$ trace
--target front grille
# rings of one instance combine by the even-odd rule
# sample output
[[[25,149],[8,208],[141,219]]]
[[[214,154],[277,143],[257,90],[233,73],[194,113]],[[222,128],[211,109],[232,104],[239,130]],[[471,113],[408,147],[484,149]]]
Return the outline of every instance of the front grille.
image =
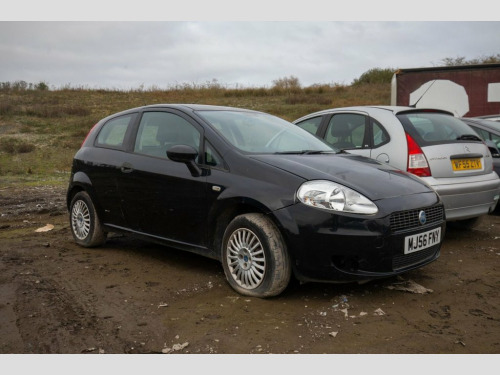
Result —
[[[442,205],[425,208],[413,210],[396,212],[391,215],[390,220],[390,225],[393,232],[421,227],[422,225],[419,221],[419,215],[420,211],[425,211],[426,217],[426,221],[425,226],[429,225],[442,222],[444,219],[444,208]]]
[[[392,266],[394,271],[412,266],[413,265],[421,263],[434,257],[437,251],[439,251],[439,244],[426,249],[409,254],[399,254],[393,257]]]

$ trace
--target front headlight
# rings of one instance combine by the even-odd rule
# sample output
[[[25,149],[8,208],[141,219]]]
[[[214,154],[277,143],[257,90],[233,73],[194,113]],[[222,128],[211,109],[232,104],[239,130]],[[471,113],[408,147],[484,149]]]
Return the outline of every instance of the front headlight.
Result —
[[[378,212],[377,206],[367,198],[353,190],[340,184],[324,180],[317,180],[303,183],[297,191],[297,197],[304,204],[323,209],[333,211],[338,211],[361,214],[374,214]]]

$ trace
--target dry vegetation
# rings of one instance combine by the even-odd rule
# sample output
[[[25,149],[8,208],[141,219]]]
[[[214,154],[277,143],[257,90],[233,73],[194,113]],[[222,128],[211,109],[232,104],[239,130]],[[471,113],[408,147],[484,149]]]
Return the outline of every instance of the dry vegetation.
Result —
[[[160,103],[194,103],[229,106],[252,109],[270,113],[290,121],[311,112],[333,107],[376,104],[387,105],[390,101],[390,83],[353,84],[352,86],[335,85],[317,85],[303,87],[291,77],[274,81],[272,88],[245,88],[227,89],[215,81],[204,85],[186,85],[165,90],[156,89],[123,91],[113,90],[97,90],[66,88],[49,90],[47,84],[30,87],[19,87],[15,85],[1,85],[0,90],[0,179],[3,183],[20,182],[37,184],[56,183],[66,184],[69,175],[72,158],[90,129],[100,119],[116,112],[138,106]]]

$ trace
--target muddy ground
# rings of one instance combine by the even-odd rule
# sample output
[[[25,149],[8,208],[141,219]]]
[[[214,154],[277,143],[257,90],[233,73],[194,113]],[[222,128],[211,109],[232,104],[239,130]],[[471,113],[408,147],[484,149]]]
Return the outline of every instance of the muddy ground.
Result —
[[[226,283],[221,265],[210,259],[122,236],[111,236],[104,248],[86,249],[74,244],[69,229],[63,188],[47,187],[14,188],[0,185],[0,353],[276,353],[444,353],[457,354],[480,353],[500,353],[500,218],[498,214],[484,217],[478,227],[468,232],[448,227],[440,258],[432,264],[399,277],[361,285],[301,284],[294,282],[280,297],[269,299],[248,298],[238,295]],[[45,232],[35,232],[48,224],[54,228]]]

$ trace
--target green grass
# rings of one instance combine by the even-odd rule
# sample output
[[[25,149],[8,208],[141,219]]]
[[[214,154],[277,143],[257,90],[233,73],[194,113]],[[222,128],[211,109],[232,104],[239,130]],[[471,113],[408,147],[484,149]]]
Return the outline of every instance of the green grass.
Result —
[[[280,87],[228,89],[214,83],[204,85],[186,85],[165,90],[158,89],[122,91],[74,89],[68,88],[56,90],[14,90],[10,88],[0,89],[0,184],[18,182],[24,184],[66,184],[69,177],[72,159],[88,132],[97,121],[104,117],[123,110],[144,105],[163,103],[194,103],[229,106],[256,110],[269,113],[290,121],[312,112],[335,107],[358,105],[388,105],[390,101],[390,83],[357,84],[352,86],[332,85],[315,85],[303,88],[284,89]]]

